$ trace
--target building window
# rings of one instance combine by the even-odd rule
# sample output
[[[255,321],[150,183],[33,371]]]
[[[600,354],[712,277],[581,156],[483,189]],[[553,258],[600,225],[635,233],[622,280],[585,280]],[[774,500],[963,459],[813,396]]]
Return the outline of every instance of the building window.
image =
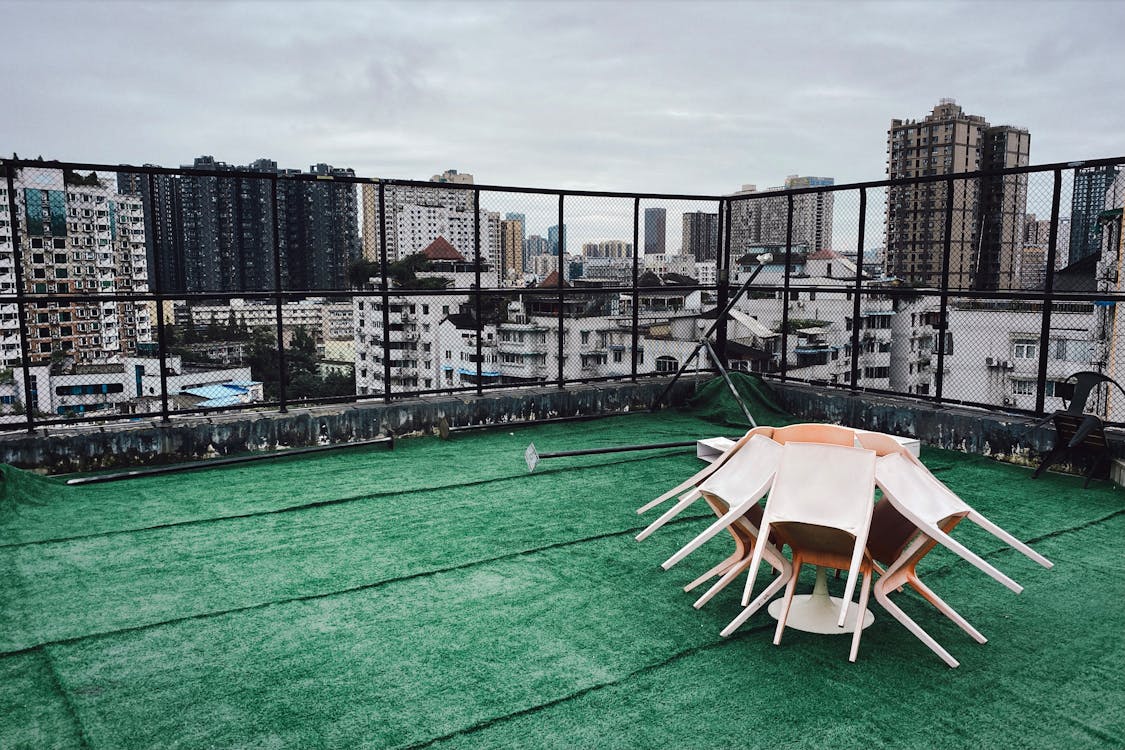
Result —
[[[1031,380],[1012,380],[1012,392],[1016,395],[1034,395],[1035,391],[1035,381]]]
[[[1030,339],[1017,339],[1012,342],[1012,355],[1014,359],[1035,359],[1037,356],[1037,341]]]

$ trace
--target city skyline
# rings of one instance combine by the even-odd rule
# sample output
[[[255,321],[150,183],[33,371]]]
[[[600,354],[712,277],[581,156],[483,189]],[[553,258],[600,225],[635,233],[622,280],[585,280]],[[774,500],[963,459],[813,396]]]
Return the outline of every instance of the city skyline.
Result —
[[[1118,155],[1125,130],[1125,106],[1105,95],[1125,82],[1115,30],[1125,25],[1125,7],[1095,3],[1041,4],[1034,13],[1017,13],[1015,4],[750,4],[636,5],[609,3],[320,5],[184,4],[85,6],[81,4],[8,2],[4,9],[14,28],[51,28],[54,52],[38,55],[31,34],[14,37],[8,49],[11,58],[38,61],[0,85],[10,101],[21,101],[21,118],[6,123],[3,152],[67,160],[175,164],[187,153],[217,153],[230,163],[249,163],[265,154],[281,163],[345,163],[361,175],[423,179],[451,165],[470,170],[480,184],[541,185],[571,189],[726,194],[745,183],[778,184],[789,174],[829,174],[840,184],[882,176],[886,131],[891,118],[928,110],[940,97],[954,97],[969,112],[987,112],[994,123],[1024,126],[1036,133],[1034,163]],[[1080,36],[1061,34],[1066,22],[1086,14],[1092,19]],[[90,38],[129,39],[129,44],[104,44],[95,58],[86,54]],[[933,45],[933,28],[958,28],[957,37]],[[512,90],[535,92],[521,101],[514,116]],[[742,29],[753,23],[756,43],[746,46]],[[83,113],[80,129],[60,111]],[[959,20],[970,7],[973,29]],[[541,41],[549,29],[561,46]],[[802,52],[791,54],[797,28]],[[112,76],[114,86],[93,85]]]

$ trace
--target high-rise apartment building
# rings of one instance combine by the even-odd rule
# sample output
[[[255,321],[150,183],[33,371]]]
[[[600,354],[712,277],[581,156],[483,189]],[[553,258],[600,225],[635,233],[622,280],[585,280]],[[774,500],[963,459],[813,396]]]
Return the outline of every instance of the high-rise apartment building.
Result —
[[[644,209],[644,236],[643,253],[648,254],[666,254],[666,208],[655,207]]]
[[[832,249],[832,232],[834,192],[818,191],[792,195],[793,213],[791,227],[789,220],[789,196],[779,196],[732,201],[730,205],[731,239],[731,252],[733,257],[739,257],[753,247],[763,245],[785,245],[788,235],[793,246],[803,245],[813,252]],[[767,188],[766,192],[833,186],[834,178],[790,175],[782,186]],[[744,185],[738,196],[757,193],[756,185]]]
[[[443,237],[470,263],[476,258],[476,231],[479,222],[481,261],[492,264],[501,253],[500,214],[482,209],[474,218],[474,190],[449,187],[437,184],[433,187],[409,185],[388,185],[384,187],[385,222],[381,225],[377,185],[363,185],[364,257],[373,260],[379,259],[380,232],[385,230],[388,262],[392,262],[422,251],[439,237]],[[472,175],[458,173],[453,169],[435,176],[430,181],[437,183],[472,185]]]
[[[1098,223],[1098,216],[1104,209],[1108,195],[1115,184],[1115,179],[1121,170],[1117,165],[1075,168],[1072,196],[1069,256],[1069,262],[1073,263],[1085,257],[1099,253],[1100,247],[1100,235]],[[1109,196],[1111,204],[1120,200],[1121,196]]]
[[[289,289],[310,290],[345,289],[349,265],[360,256],[360,242],[358,222],[358,206],[355,184],[351,182],[333,182],[334,178],[354,178],[354,171],[321,163],[310,167],[309,173],[317,175],[317,180],[280,180],[278,186],[278,201],[282,211],[279,218],[283,259],[283,277]],[[282,175],[297,175],[299,171],[283,171]]]
[[[354,183],[334,180],[353,177],[355,172],[320,163],[309,168],[318,180],[292,179],[300,170],[280,170],[272,159],[259,159],[246,166],[233,166],[203,155],[184,168],[212,171],[219,175],[120,175],[119,187],[144,202],[148,254],[152,271],[152,282],[166,292],[236,292],[274,289],[278,269],[284,288],[318,290],[344,288],[348,265],[360,255],[357,198]],[[275,206],[272,182],[277,178],[277,198]],[[260,173],[262,177],[246,176],[245,172]]]
[[[560,251],[560,246],[565,252],[566,232],[566,227],[564,223],[561,234],[558,225],[553,225],[548,228],[547,232],[548,252],[553,255],[558,255]]]
[[[505,219],[500,222],[500,232],[501,262],[498,266],[500,285],[518,285],[524,272],[524,228],[522,219]]]
[[[15,255],[12,232],[17,226],[24,291],[31,294],[122,295],[115,298],[90,302],[67,300],[29,303],[26,309],[28,358],[32,364],[51,363],[63,368],[121,362],[123,357],[136,356],[138,343],[152,342],[149,305],[127,299],[131,292],[148,292],[148,274],[143,207],[139,197],[118,192],[108,181],[68,172],[24,168],[13,174],[14,202],[18,216],[10,217],[7,184],[0,184],[0,292],[15,294]],[[21,357],[19,323],[14,303],[0,309],[0,359],[5,367],[12,367]]]
[[[519,220],[521,227],[520,248],[521,262],[521,266],[526,269],[528,262],[527,254],[524,248],[527,235],[527,226],[526,215],[523,213],[509,212],[505,214],[504,219],[508,221]]]
[[[598,242],[583,243],[582,254],[584,258],[600,258],[620,260],[632,258],[633,252],[632,243],[621,240],[606,240]]]
[[[949,283],[953,288],[1010,289],[1019,287],[1017,261],[1022,242],[1023,218],[1026,207],[1026,175],[993,175],[954,181],[951,234],[946,239],[947,183],[938,181],[891,187],[887,192],[886,217],[887,237],[885,254],[887,273],[914,284],[933,285],[941,283],[943,251],[948,238],[949,248]],[[986,172],[1029,164],[1030,134],[1026,129],[1006,125],[992,126],[981,116],[967,114],[951,99],[943,99],[922,121],[893,119],[888,135],[888,178],[899,179],[978,171]]]
[[[716,260],[718,247],[718,214],[703,212],[685,212],[682,217],[682,240],[681,253],[690,257],[697,262],[708,260]]]

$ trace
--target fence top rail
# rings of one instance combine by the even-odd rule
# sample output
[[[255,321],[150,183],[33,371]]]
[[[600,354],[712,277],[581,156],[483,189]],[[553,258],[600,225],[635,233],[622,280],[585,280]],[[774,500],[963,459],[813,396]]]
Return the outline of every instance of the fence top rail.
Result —
[[[152,165],[139,165],[0,158],[0,166],[9,166],[16,169],[79,170],[132,174],[241,178],[352,184],[364,184],[438,189],[583,197],[660,200],[681,200],[711,202],[756,200],[773,197],[922,184],[954,180],[1045,172],[1067,169],[1125,165],[1125,156],[1015,167],[996,170],[963,172],[915,177],[876,180],[815,187],[783,189],[741,194],[700,194],[612,191],[477,184],[444,183],[394,178],[375,178],[350,175],[321,175],[305,173],[283,174],[241,169],[205,169],[190,167],[171,168]]]

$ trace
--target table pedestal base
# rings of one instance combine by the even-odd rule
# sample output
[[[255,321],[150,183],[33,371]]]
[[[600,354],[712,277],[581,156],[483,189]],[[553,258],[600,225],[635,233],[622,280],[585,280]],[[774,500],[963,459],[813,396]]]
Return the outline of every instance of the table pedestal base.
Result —
[[[818,566],[814,591],[810,594],[794,596],[786,622],[786,627],[817,634],[849,634],[854,633],[860,612],[857,604],[853,603],[849,608],[847,619],[843,628],[837,626],[842,599],[828,596],[826,569]],[[775,620],[779,618],[783,604],[783,599],[778,599],[769,604],[768,611]],[[862,628],[866,628],[874,622],[874,615],[868,610],[863,610]]]

